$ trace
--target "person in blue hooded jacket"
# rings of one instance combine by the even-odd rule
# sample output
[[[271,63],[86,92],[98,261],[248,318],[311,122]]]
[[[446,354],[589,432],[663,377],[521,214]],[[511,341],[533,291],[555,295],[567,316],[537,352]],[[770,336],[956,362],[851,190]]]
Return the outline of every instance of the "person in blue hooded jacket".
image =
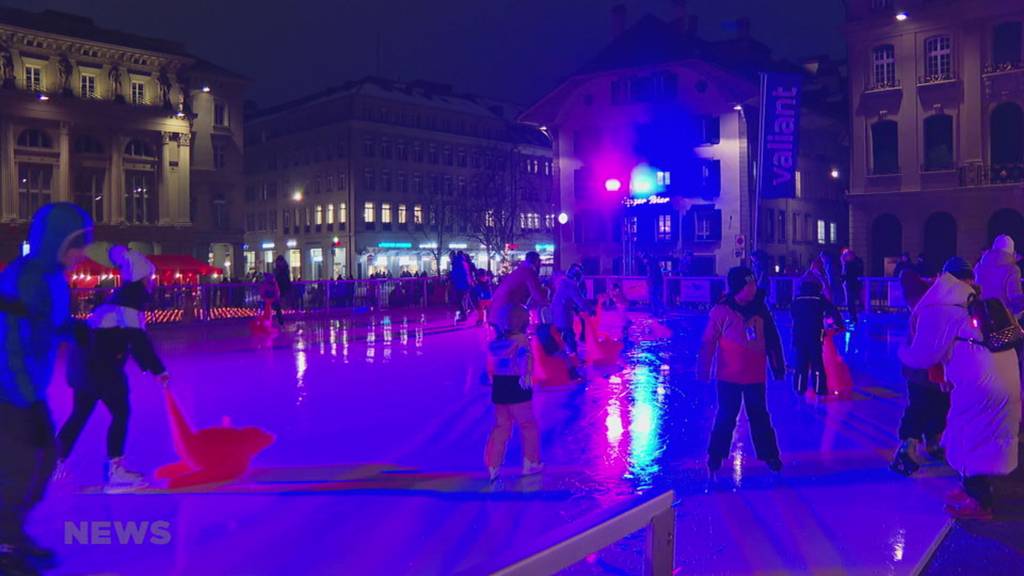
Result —
[[[11,263],[0,275],[0,299],[8,305],[0,306],[0,459],[0,574],[35,574],[35,568],[53,561],[53,553],[36,545],[23,530],[27,515],[42,499],[56,462],[54,429],[47,401],[47,388],[50,383],[60,340],[73,334],[70,311],[70,290],[64,273],[84,257],[84,249],[92,241],[92,220],[84,211],[71,203],[52,203],[36,212],[29,230],[29,253]]]

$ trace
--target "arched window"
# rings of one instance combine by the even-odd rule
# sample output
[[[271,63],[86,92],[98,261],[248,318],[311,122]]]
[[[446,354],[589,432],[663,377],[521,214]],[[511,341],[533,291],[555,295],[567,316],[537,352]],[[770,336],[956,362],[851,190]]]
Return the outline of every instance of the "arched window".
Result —
[[[927,271],[932,272],[939,270],[947,259],[957,254],[957,222],[953,215],[947,212],[935,212],[926,220],[923,232],[924,250]]]
[[[873,79],[872,88],[896,87],[896,69],[895,50],[893,45],[882,45],[874,48],[872,61],[873,63]]]
[[[872,224],[871,231],[871,259],[872,273],[877,276],[886,276],[885,264],[887,259],[895,259],[902,253],[902,226],[900,220],[892,214],[884,214],[877,217]]]
[[[951,37],[947,35],[941,35],[928,38],[925,42],[925,51],[926,59],[925,66],[927,79],[932,80],[948,79],[952,77],[952,46]]]
[[[874,123],[871,128],[872,144],[872,173],[878,175],[899,173],[899,164],[898,127],[897,122],[890,120],[881,120]]]
[[[42,148],[53,148],[52,138],[44,131],[37,129],[24,129],[19,135],[17,139],[17,146],[21,147]]]
[[[1024,162],[1024,111],[1021,106],[1013,102],[1004,102],[993,109],[990,119],[990,157],[993,167],[1020,163]]]
[[[1022,22],[1018,21],[1002,23],[994,27],[992,39],[992,64],[996,66],[1019,63],[1024,59],[1022,55]]]
[[[125,153],[126,156],[150,158],[155,158],[156,156],[155,150],[153,146],[143,141],[137,139],[133,139],[126,144]]]
[[[924,122],[924,149],[925,153],[924,164],[925,171],[948,170],[953,168],[953,121],[951,115],[939,113],[926,118]]]
[[[84,135],[76,136],[74,143],[74,152],[82,154],[104,154],[104,146],[100,143],[98,139],[91,135]]]

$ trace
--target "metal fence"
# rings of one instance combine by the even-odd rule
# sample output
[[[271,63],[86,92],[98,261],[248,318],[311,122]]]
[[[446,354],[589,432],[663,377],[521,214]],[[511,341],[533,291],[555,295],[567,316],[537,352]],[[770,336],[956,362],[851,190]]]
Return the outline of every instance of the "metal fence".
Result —
[[[291,289],[281,297],[285,315],[310,315],[377,310],[417,309],[447,306],[453,299],[446,277],[294,282]],[[264,306],[257,283],[158,286],[155,290],[148,317],[151,323],[185,322],[257,317]],[[719,300],[726,289],[724,277],[666,277],[662,286],[662,301],[667,307],[687,310],[705,310]],[[631,302],[641,305],[649,304],[650,294],[647,278],[632,276],[594,276],[586,278],[587,296],[592,299],[603,293],[619,291]],[[905,306],[899,284],[894,278],[864,278],[862,300],[867,311],[882,312],[904,310]],[[799,287],[799,277],[771,277],[769,302],[778,309],[788,309]],[[85,317],[112,292],[113,288],[73,289],[72,310],[77,317]],[[842,304],[844,299],[838,294],[837,303]]]

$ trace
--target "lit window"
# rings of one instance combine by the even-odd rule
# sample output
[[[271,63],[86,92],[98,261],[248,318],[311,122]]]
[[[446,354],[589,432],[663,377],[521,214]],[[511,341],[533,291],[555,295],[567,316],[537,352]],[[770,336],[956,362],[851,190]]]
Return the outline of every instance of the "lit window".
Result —
[[[830,222],[830,243],[834,245],[838,243],[838,228],[836,222]]]
[[[877,88],[888,87],[894,87],[896,84],[896,71],[895,50],[893,45],[882,45],[873,49],[873,87]]]
[[[318,204],[315,208],[315,225],[319,226],[323,224],[323,206]]]
[[[87,74],[83,73],[80,77],[80,92],[82,98],[96,98],[96,76],[92,74]]]
[[[338,224],[345,224],[347,221],[347,204],[343,202],[339,205],[338,214]]]
[[[400,204],[398,207],[398,222],[401,226],[407,224],[407,206],[404,204]]]
[[[212,148],[213,152],[213,158],[214,168],[219,170],[225,168],[226,164],[225,149],[225,145],[221,143],[215,143]]]
[[[493,210],[487,210],[485,214],[485,226],[492,229],[495,225],[494,212]]]
[[[423,225],[423,210],[421,205],[415,204],[413,211],[413,223],[417,225]]]
[[[545,214],[545,228],[550,229],[554,228],[555,220],[555,214]]]
[[[826,244],[827,240],[826,233],[827,233],[826,226],[826,222],[823,220],[817,220],[817,240],[818,244]]]
[[[228,126],[228,110],[226,104],[221,101],[215,101],[214,106],[214,125],[220,127],[224,127]]]
[[[658,215],[657,226],[657,239],[660,241],[667,241],[671,240],[672,234],[672,218],[671,214],[663,214]]]
[[[373,202],[365,202],[364,205],[363,219],[365,223],[371,223],[375,222],[375,207]]]
[[[136,81],[132,81],[130,86],[131,104],[145,104],[146,102],[145,86],[143,82]]]
[[[335,208],[334,204],[328,204],[326,207],[326,223],[333,226],[335,218]]]
[[[948,36],[936,36],[927,39],[925,43],[926,61],[926,74],[929,79],[947,79],[952,77],[952,61],[951,38]]]
[[[668,171],[658,171],[656,174],[657,182],[659,186],[666,187],[671,185],[671,173]]]
[[[392,223],[392,212],[390,203],[381,203],[381,222],[388,225]]]
[[[42,68],[38,66],[25,65],[25,87],[27,90],[38,91],[42,91]]]
[[[712,214],[705,212],[698,212],[695,217],[695,241],[709,241],[712,237]]]

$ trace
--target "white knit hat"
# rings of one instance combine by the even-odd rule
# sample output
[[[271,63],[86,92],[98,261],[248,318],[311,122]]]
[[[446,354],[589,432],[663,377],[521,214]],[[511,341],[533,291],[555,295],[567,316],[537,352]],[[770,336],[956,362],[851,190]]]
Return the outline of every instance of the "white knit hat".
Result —
[[[992,247],[993,250],[1005,252],[1011,254],[1015,254],[1015,247],[1014,240],[1010,237],[1006,235],[1000,235],[995,238]]]

